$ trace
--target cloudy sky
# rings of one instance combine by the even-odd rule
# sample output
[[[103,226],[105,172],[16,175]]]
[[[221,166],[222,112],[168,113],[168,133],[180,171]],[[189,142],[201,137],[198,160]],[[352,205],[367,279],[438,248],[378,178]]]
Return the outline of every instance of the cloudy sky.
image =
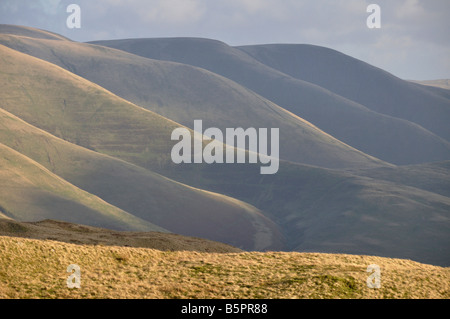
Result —
[[[330,47],[384,69],[403,79],[424,80],[450,78],[450,0],[238,0],[0,0],[0,23],[31,26],[55,32],[77,41],[146,37],[203,37],[217,39],[232,45],[275,43],[306,43]],[[381,29],[369,29],[365,23],[370,13],[365,12],[370,3],[377,3],[381,9]],[[67,17],[71,14],[66,12],[67,6],[73,3],[81,7],[81,29],[69,29],[66,25]]]

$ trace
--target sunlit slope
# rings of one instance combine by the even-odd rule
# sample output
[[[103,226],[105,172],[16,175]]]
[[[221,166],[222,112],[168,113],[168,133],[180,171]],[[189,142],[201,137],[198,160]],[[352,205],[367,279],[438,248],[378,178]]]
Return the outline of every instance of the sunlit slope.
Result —
[[[0,33],[4,34],[8,34],[28,37],[44,39],[61,40],[66,41],[70,41],[70,40],[58,34],[44,30],[25,26],[9,25],[4,24],[0,24]]]
[[[398,78],[387,72],[334,50],[319,46],[300,44],[274,44],[237,47],[241,50],[248,53],[259,61],[267,65],[299,79],[314,83],[340,95],[362,104],[377,112],[405,119],[418,124],[449,141],[450,137],[450,99],[446,99],[435,91],[424,88]]]
[[[72,185],[49,171],[44,167],[19,153],[0,143],[0,211],[11,219],[22,221],[35,221],[50,218],[55,218],[77,223],[99,226],[120,230],[161,231],[165,230],[130,214],[105,202],[99,198],[88,193]]]
[[[151,167],[167,176],[192,186],[234,197],[258,208],[281,228],[286,241],[284,249],[337,250],[348,253],[376,253],[384,256],[408,258],[445,265],[449,258],[441,252],[448,242],[448,198],[418,190],[351,175],[347,173],[281,162],[278,174],[261,176],[259,165],[191,165],[174,165],[167,161],[158,161],[158,155],[146,161],[141,160],[148,146],[150,153],[169,156],[169,136],[158,139],[165,127],[161,125],[162,121],[171,122],[151,112],[141,109],[82,79],[46,62],[10,50],[10,57],[20,56],[21,67],[25,66],[36,81],[29,80],[29,92],[36,90],[31,97],[34,102],[43,96],[47,99],[41,104],[29,104],[29,98],[21,103],[11,103],[15,99],[5,100],[10,111],[35,124],[73,142],[77,142],[76,137],[86,133],[85,145],[101,152],[119,157],[145,167]],[[198,200],[197,219],[179,218],[176,213],[163,224],[160,219],[150,221],[176,232],[222,241],[240,247],[262,248],[277,242],[276,228],[262,218],[254,218],[255,214],[228,214],[224,211],[215,220],[217,226],[208,228],[196,222],[218,210],[215,205],[205,205]],[[193,225],[200,233],[186,233],[168,226],[170,222],[180,225]],[[55,104],[67,95],[74,99],[72,106],[62,110],[65,103]],[[123,143],[131,143],[135,152],[131,155],[121,149]],[[253,210],[246,204],[237,204],[239,213]],[[129,131],[137,121],[144,130],[134,130],[131,137]],[[105,101],[102,108],[95,108],[96,112],[91,111],[97,101]],[[5,76],[5,87],[18,76]],[[2,94],[8,95],[15,91],[13,85]],[[26,99],[17,92],[15,100]],[[172,200],[169,196],[168,203],[185,203]],[[103,190],[99,195],[103,198],[108,191]],[[85,101],[77,101],[77,96],[83,96]],[[33,73],[34,65],[42,66]],[[44,85],[49,78],[52,82],[48,86]],[[160,120],[153,122],[145,122],[156,118]],[[141,209],[139,217],[146,216]],[[136,199],[134,205],[140,205],[140,201]],[[396,223],[398,227],[386,227]],[[427,227],[418,228],[418,223]],[[438,247],[430,252],[429,247]],[[158,149],[159,144],[167,148]],[[49,88],[60,87],[58,91]],[[414,229],[414,236],[408,235]],[[45,156],[39,155],[46,163]],[[116,189],[111,193],[121,193]],[[237,222],[235,216],[241,216]],[[90,184],[88,179],[84,186]],[[95,165],[96,169],[103,165]],[[99,169],[103,175],[105,170]]]
[[[173,130],[181,125],[139,107],[114,95],[102,88],[90,82],[52,64],[1,46],[0,51],[1,56],[0,87],[0,106],[4,109],[33,125],[42,129],[56,136],[86,148],[114,155],[144,165],[149,162],[166,162],[170,160],[171,142],[171,134]]]
[[[237,198],[257,207],[268,217],[282,227],[288,245],[286,249],[337,250],[350,253],[359,252],[412,259],[437,264],[449,264],[448,255],[442,253],[442,247],[448,246],[448,198],[419,190],[373,179],[358,177],[347,173],[281,162],[279,172],[273,176],[260,176],[259,165],[173,165],[167,160],[170,145],[160,149],[150,144],[152,153],[165,155],[159,160],[143,160],[141,152],[145,151],[138,142],[144,138],[137,129],[133,132],[137,146],[132,157],[127,151],[116,152],[114,148],[128,138],[126,133],[130,126],[122,127],[122,118],[131,123],[137,118],[147,130],[153,125],[145,125],[144,117],[157,115],[141,109],[130,103],[124,102],[120,116],[112,117],[107,111],[116,104],[107,99],[116,101],[117,97],[95,86],[99,97],[95,97],[84,90],[73,89],[79,85],[70,84],[67,90],[72,98],[81,94],[90,105],[104,98],[109,101],[95,114],[103,121],[90,121],[90,116],[80,117],[66,109],[63,122],[59,107],[52,106],[52,101],[60,101],[66,93],[61,89],[63,93],[54,100],[48,99],[37,109],[44,110],[49,114],[36,110],[35,116],[27,115],[35,104],[25,102],[20,105],[7,104],[11,108],[22,108],[21,114],[27,116],[27,120],[75,143],[78,141],[64,132],[69,130],[97,138],[97,144],[84,144],[97,150],[155,170],[192,186],[210,190]],[[251,216],[247,215],[254,231],[248,232],[248,225],[234,224],[235,234],[227,229],[219,229],[221,234],[236,238],[236,234],[244,234],[254,245],[256,233],[264,239],[266,231],[260,228]],[[68,72],[42,61],[46,66],[39,70],[50,78],[56,79],[51,89],[67,81],[63,77],[57,77]],[[55,92],[44,85],[39,87],[38,96],[55,96]],[[102,144],[112,128],[115,135],[111,138],[116,141],[106,148]],[[93,88],[89,82],[70,74],[70,78]],[[86,113],[92,111],[81,103],[75,108]],[[31,74],[42,82],[49,81],[36,72]],[[4,77],[6,85],[15,77]],[[27,66],[29,72],[34,68],[21,60],[22,64]],[[136,112],[140,115],[130,118],[128,114]],[[165,135],[164,142],[170,141],[170,136]],[[215,206],[208,207],[208,211],[215,211]],[[106,118],[111,125],[103,125]],[[30,80],[29,87],[33,87],[35,83]],[[306,233],[306,227],[314,231]],[[21,94],[16,94],[17,98],[23,98]],[[49,74],[49,70],[59,70]],[[38,63],[36,59],[26,57]],[[205,231],[214,232],[213,228]],[[333,243],[340,243],[339,248]],[[162,129],[156,125],[155,130]],[[12,92],[16,89],[10,86]],[[140,205],[137,199],[135,205]],[[4,94],[11,94],[5,90]]]
[[[260,62],[245,52],[215,40],[188,38],[169,38],[167,39],[135,39],[100,41],[91,42],[119,49],[150,58],[185,63],[200,67],[224,76],[246,87],[310,122],[340,140],[370,155],[395,164],[409,164],[450,159],[450,144],[431,132],[448,132],[448,101],[446,107],[442,99],[430,97],[428,93],[421,93],[419,103],[426,108],[430,105],[428,111],[432,116],[415,114],[416,107],[396,104],[402,99],[411,100],[415,97],[403,97],[409,90],[395,95],[395,87],[391,88],[391,82],[381,79],[377,82],[354,81],[353,86],[365,85],[371,94],[368,100],[374,102],[379,108],[370,108],[332,92],[328,89],[290,76]],[[333,80],[336,85],[347,85],[347,72],[345,67],[323,62],[321,66],[321,72],[313,73],[325,78],[337,68],[341,71],[336,73]],[[423,119],[419,123],[428,129],[406,120],[394,117],[403,109],[411,116],[405,118],[410,120]],[[295,57],[290,56],[282,61],[288,70],[291,60],[295,69]],[[307,59],[301,59],[302,63],[312,68],[315,64]],[[372,91],[372,86],[378,89]],[[392,112],[386,112],[387,107]],[[355,94],[360,94],[356,89]]]
[[[112,157],[93,152],[55,137],[30,125],[1,109],[0,110],[0,141],[8,145],[40,163],[59,176],[144,220],[157,224],[176,233],[212,239],[232,244],[247,249],[283,249],[282,239],[277,226],[262,215],[259,210],[247,204],[225,196],[204,191],[181,184],[142,168]],[[66,220],[49,214],[46,218]]]
[[[57,41],[2,35],[0,39],[0,43],[26,53],[51,62],[87,79],[132,102],[162,115],[188,127],[193,128],[194,120],[203,119],[203,128],[216,127],[221,129],[238,127],[273,128],[280,128],[280,158],[290,161],[333,168],[362,167],[371,167],[385,165],[383,162],[359,151],[341,142],[304,120],[230,80],[201,69],[186,65],[147,59],[121,51],[98,46],[66,41]],[[65,101],[70,105],[70,99]]]
[[[0,298],[50,298],[54,299],[71,298],[149,298],[154,299],[215,298],[260,299],[283,298],[321,299],[326,298],[439,298],[446,299],[450,298],[449,286],[450,276],[449,268],[436,267],[407,260],[354,255],[267,252],[221,253],[204,253],[184,251],[164,251],[142,248],[77,245],[60,242],[7,237],[0,236]],[[81,269],[81,289],[67,289],[68,274],[66,270],[68,265],[76,263]],[[373,264],[380,266],[380,288],[374,289],[367,287],[368,272],[367,267]]]

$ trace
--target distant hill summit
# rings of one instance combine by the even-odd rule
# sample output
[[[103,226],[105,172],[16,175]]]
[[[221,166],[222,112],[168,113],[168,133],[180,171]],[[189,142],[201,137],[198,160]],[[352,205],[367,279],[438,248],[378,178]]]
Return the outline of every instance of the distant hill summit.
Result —
[[[414,164],[450,159],[450,130],[448,123],[450,116],[450,100],[395,77],[379,69],[330,49],[306,45],[269,45],[232,47],[220,41],[195,38],[158,38],[154,39],[132,39],[97,41],[91,43],[118,49],[148,58],[182,63],[200,67],[228,78],[255,92],[283,108],[312,123],[325,132],[353,147],[375,157],[397,165]]]
[[[13,35],[29,37],[33,38],[46,39],[55,40],[72,41],[65,37],[55,33],[35,28],[23,26],[0,24],[0,33],[5,34],[9,34]]]
[[[313,83],[367,107],[373,111],[409,121],[417,124],[450,142],[450,127],[447,123],[450,119],[450,99],[445,98],[429,90],[416,86],[381,69],[329,48],[303,44],[275,44],[267,45],[243,46],[239,48],[261,62],[296,78]]]
[[[420,81],[410,80],[410,82],[412,82],[424,85],[441,88],[448,90],[450,90],[450,79],[440,79],[438,80],[428,80]]]

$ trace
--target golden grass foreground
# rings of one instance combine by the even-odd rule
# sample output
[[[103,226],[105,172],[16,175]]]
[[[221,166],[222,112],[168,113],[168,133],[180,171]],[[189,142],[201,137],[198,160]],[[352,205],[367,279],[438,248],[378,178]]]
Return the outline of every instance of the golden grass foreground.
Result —
[[[449,299],[450,269],[405,260],[366,256],[310,253],[260,252],[225,253],[204,253],[188,251],[163,251],[146,248],[108,246],[78,245],[53,241],[0,236],[0,298],[244,298],[440,298]],[[381,266],[381,289],[369,289],[365,281],[369,275],[366,270],[371,263]],[[81,269],[81,289],[67,289],[67,267],[71,264],[77,264]]]

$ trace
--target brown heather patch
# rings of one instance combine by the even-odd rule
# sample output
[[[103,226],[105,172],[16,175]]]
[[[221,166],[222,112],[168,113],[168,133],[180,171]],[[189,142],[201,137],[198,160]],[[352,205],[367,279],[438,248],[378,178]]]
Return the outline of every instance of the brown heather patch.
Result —
[[[0,298],[290,298],[450,298],[450,268],[438,267],[405,260],[366,256],[310,253],[254,252],[232,253],[212,253],[180,251],[161,251],[147,248],[77,245],[53,241],[8,237],[0,237]],[[367,267],[371,264],[378,264],[381,268],[381,289],[370,289],[366,287]],[[66,285],[68,274],[65,269],[71,264],[78,264],[81,268],[81,289],[68,289]]]

